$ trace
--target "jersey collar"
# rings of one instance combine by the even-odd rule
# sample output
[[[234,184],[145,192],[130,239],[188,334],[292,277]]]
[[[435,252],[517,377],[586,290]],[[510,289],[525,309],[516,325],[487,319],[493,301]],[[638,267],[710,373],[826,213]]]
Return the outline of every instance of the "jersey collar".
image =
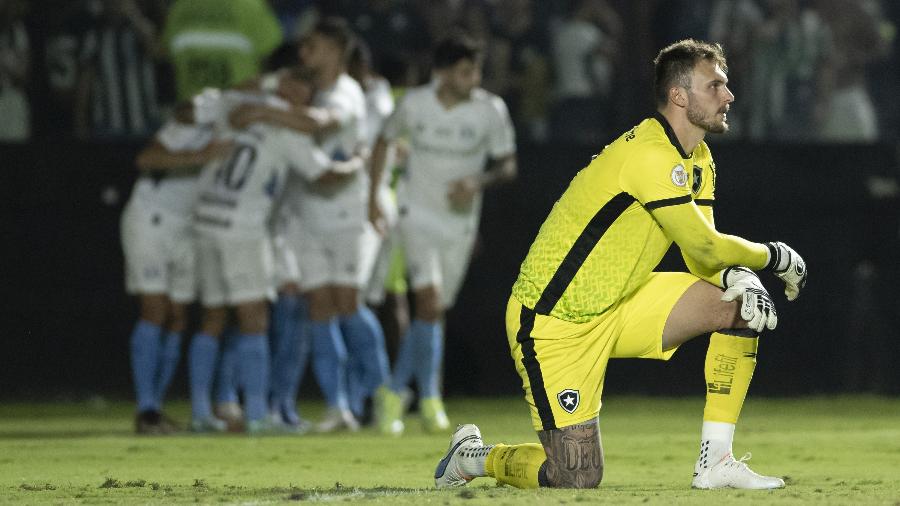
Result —
[[[670,142],[677,150],[683,159],[690,159],[693,155],[686,154],[677,138],[676,134],[667,120],[659,111],[654,113],[653,118],[657,120],[661,125],[663,127],[664,131]]]

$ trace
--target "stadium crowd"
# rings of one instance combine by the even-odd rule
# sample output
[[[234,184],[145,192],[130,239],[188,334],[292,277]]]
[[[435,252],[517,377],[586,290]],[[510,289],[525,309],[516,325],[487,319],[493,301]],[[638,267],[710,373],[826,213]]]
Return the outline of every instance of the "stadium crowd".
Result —
[[[135,163],[140,173],[121,221],[127,286],[140,300],[140,316],[129,341],[137,402],[136,431],[167,434],[179,428],[162,411],[166,391],[186,347],[192,407],[191,431],[245,430],[252,433],[354,430],[371,417],[383,433],[401,434],[414,380],[426,429],[444,431],[449,425],[440,394],[444,310],[452,305],[473,247],[483,189],[515,177],[515,140],[602,143],[648,111],[652,74],[631,62],[648,60],[665,43],[689,36],[722,42],[735,69],[732,88],[752,99],[735,102],[729,115],[733,139],[871,143],[896,134],[900,125],[894,87],[897,81],[896,4],[871,0],[726,0],[688,1],[374,0],[370,1],[236,0],[111,0],[49,1],[46,10],[23,0],[0,0],[0,106],[2,142],[25,142],[37,138],[72,138],[102,142],[146,142]],[[314,425],[299,415],[295,399],[308,362],[329,408]],[[204,307],[201,321],[190,327],[188,306],[198,300]],[[370,308],[388,304],[380,320]],[[406,308],[406,277],[414,305]]]
[[[374,67],[397,88],[420,84],[430,79],[430,47],[452,27],[461,26],[485,43],[484,88],[505,98],[521,140],[550,142],[563,131],[577,131],[578,140],[594,142],[635,122],[650,104],[641,91],[651,83],[647,69],[629,63],[649,61],[660,46],[684,37],[719,41],[726,47],[736,80],[733,87],[744,98],[733,107],[733,139],[864,142],[896,138],[900,121],[894,87],[898,80],[897,3],[877,0],[724,0],[676,1],[569,0],[562,2],[539,2],[532,0],[269,0],[269,7],[279,22],[278,40],[291,41],[304,34],[319,16],[342,15],[371,47]],[[6,117],[0,135],[5,141],[23,141],[33,136],[113,139],[150,137],[178,96],[165,22],[174,0],[45,0],[41,2],[3,0],[0,5],[3,56],[0,107]]]

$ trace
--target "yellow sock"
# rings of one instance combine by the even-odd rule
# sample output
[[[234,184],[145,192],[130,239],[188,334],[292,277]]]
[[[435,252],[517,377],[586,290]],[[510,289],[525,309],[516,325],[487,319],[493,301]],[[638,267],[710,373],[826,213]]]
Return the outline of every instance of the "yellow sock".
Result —
[[[758,342],[758,337],[745,337],[716,332],[711,335],[704,368],[707,390],[703,420],[736,424],[755,368]]]
[[[519,488],[539,488],[538,475],[539,469],[547,457],[541,444],[530,443],[532,444],[509,445],[497,444],[486,457],[485,470],[488,475],[495,478],[499,482]]]

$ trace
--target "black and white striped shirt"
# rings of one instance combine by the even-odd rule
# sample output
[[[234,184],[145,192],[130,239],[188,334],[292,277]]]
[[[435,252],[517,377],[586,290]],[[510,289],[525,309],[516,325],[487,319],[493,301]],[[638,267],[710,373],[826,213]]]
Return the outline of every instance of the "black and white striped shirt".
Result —
[[[97,26],[86,33],[82,48],[81,58],[82,64],[93,70],[89,103],[92,135],[102,137],[146,137],[152,134],[160,124],[160,116],[155,63],[144,47],[136,30],[127,24]]]

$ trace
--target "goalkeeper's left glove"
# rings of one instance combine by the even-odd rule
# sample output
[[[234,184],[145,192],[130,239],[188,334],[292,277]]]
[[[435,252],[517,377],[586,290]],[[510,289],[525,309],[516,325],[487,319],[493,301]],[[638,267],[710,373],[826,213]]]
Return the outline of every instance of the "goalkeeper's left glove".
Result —
[[[777,314],[772,299],[755,273],[747,268],[738,266],[726,269],[723,274],[723,282],[725,291],[720,300],[731,302],[738,298],[742,300],[740,313],[742,318],[747,321],[749,327],[759,333],[765,328],[772,330],[777,326]]]
[[[765,244],[769,249],[769,262],[763,270],[770,270],[785,283],[785,295],[789,301],[795,300],[799,295],[800,290],[805,286],[807,279],[807,270],[805,262],[800,255],[796,253],[793,249],[781,242],[770,242]]]

